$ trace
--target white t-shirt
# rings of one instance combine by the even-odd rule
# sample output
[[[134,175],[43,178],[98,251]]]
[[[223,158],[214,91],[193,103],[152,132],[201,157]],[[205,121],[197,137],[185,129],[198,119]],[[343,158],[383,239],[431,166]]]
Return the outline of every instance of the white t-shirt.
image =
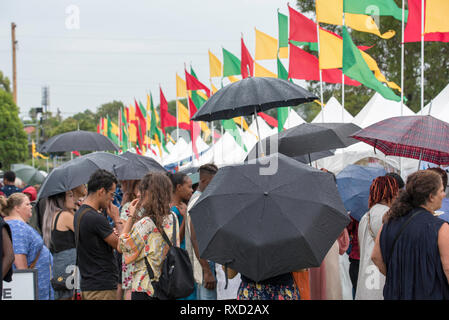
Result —
[[[221,264],[216,263],[215,265],[217,282],[217,300],[223,300],[236,299],[238,291],[241,281],[240,272],[232,279],[228,279],[228,286],[226,290],[225,288],[226,284],[226,280],[224,271]]]
[[[382,220],[383,216],[389,209],[389,207],[381,204],[376,204],[364,215],[360,221],[358,231],[358,236],[360,252],[360,260],[357,287],[355,299],[358,300],[383,300],[383,290],[385,283],[385,277],[371,260],[371,255],[375,244],[375,240],[370,232],[369,225],[375,238],[376,237],[382,225]]]

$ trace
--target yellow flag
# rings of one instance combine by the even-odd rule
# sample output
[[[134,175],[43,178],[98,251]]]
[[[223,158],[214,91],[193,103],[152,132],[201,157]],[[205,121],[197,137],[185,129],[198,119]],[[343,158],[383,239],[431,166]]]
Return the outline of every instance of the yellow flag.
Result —
[[[448,17],[449,7],[449,0],[426,0],[425,17],[425,33],[439,32],[442,33],[449,32],[449,21]]]
[[[316,0],[316,13],[318,22],[335,25],[342,25],[343,19],[343,0]],[[395,34],[395,30],[390,30],[381,35],[381,33],[373,18],[367,15],[357,14],[345,13],[345,25],[355,30],[374,34],[384,39],[391,39]]]
[[[268,77],[277,78],[277,75],[274,73],[265,68],[256,62],[255,63],[255,74],[254,72],[255,77]]]
[[[137,141],[136,127],[134,123],[131,121],[136,120],[135,113],[135,108],[134,108],[131,103],[128,109],[129,109],[129,129],[128,127],[129,133],[129,138],[130,142],[136,143]]]
[[[118,127],[118,125],[111,121],[111,127],[112,125],[111,132],[117,136],[118,136],[119,132]]]
[[[272,60],[277,59],[278,49],[278,40],[275,38],[265,33],[255,29],[256,38],[255,53],[255,60]],[[279,53],[279,58],[288,58],[288,51],[282,50]]]
[[[189,124],[190,122],[190,117],[188,108],[185,106],[178,100],[177,102],[178,110],[178,122],[181,123],[185,123]]]
[[[219,77],[223,76],[222,75],[222,64],[218,58],[213,54],[209,51],[208,50],[209,56],[210,76],[210,78]]]
[[[208,98],[206,94],[200,90],[197,90],[196,93],[204,99],[207,100]]]
[[[343,52],[343,40],[326,31],[327,30],[319,29],[320,41],[320,52],[319,61],[320,69],[335,69],[342,68]],[[363,51],[359,50],[362,56],[372,72],[373,71],[375,76],[378,80],[387,84],[391,88],[396,89],[400,91],[401,89],[398,85],[393,82],[389,82],[382,73],[379,68],[376,62],[370,55]]]
[[[177,97],[185,97],[186,99],[187,95],[186,82],[181,77],[176,74],[176,89]]]

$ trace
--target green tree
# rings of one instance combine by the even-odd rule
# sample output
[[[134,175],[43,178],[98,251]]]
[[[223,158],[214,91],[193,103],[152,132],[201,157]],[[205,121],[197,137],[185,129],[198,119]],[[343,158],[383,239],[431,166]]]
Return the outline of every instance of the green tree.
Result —
[[[102,117],[106,118],[108,114],[110,118],[113,122],[117,123],[119,109],[124,108],[124,106],[123,102],[114,100],[114,101],[107,103],[103,104],[99,107],[98,107],[94,117],[95,123],[99,123],[100,118]]]
[[[3,168],[8,170],[11,164],[24,162],[28,156],[27,136],[23,128],[23,125],[19,118],[19,109],[13,100],[12,95],[2,88],[0,88],[0,161],[3,165]]]
[[[356,45],[375,45],[367,51],[376,61],[380,69],[389,81],[392,81],[401,86],[401,22],[389,16],[382,16],[377,19],[381,33],[393,29],[397,34],[389,40],[382,39],[372,34],[355,31],[351,33],[352,38]],[[449,43],[433,42],[425,42],[425,92],[424,103],[427,104],[446,86],[449,75]],[[420,68],[421,48],[421,43],[406,43],[405,48],[404,89],[404,94],[407,99],[407,106],[416,112],[420,110],[421,104],[420,100],[421,92],[421,72]],[[363,86],[355,87],[345,86],[345,108],[354,116],[359,112],[375,92]],[[333,95],[337,100],[341,102],[341,85],[323,84],[324,103]],[[312,15],[315,20],[315,0],[297,0],[297,10],[304,14]],[[310,81],[307,88],[319,96],[320,92],[319,82]],[[341,27],[321,23],[321,27],[331,30],[341,35]],[[311,103],[300,107],[303,115],[312,113],[303,109],[311,107]],[[402,0],[395,0],[396,4],[401,8]],[[312,107],[319,110],[320,106],[316,105]]]
[[[5,92],[11,93],[10,81],[9,78],[5,77],[1,71],[0,72],[0,90],[7,91]]]

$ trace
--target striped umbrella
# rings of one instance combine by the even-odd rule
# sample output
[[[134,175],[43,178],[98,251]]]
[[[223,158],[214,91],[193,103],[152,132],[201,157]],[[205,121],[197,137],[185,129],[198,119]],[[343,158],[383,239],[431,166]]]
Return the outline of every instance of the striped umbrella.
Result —
[[[374,124],[351,135],[352,137],[368,144],[388,155],[417,159],[421,161],[426,161],[440,165],[449,165],[449,123],[443,121],[428,115],[426,116],[406,116],[389,118]]]

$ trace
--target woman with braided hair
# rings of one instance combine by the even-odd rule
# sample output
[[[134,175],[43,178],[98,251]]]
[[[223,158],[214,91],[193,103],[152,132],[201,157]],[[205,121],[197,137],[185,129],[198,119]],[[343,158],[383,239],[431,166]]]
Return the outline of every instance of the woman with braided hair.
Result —
[[[405,189],[400,194],[384,217],[383,225],[378,233],[371,258],[382,274],[386,276],[383,292],[385,300],[431,300],[449,299],[449,224],[432,214],[440,208],[445,194],[441,176],[431,170],[420,170],[408,176]]]
[[[389,210],[391,205],[399,193],[399,187],[396,179],[390,176],[381,176],[374,179],[370,187],[370,191],[368,205],[369,210],[362,218],[359,223],[358,234],[360,254],[360,262],[355,300],[383,300],[383,290],[385,278],[371,260],[371,254],[374,247],[376,236],[382,225],[382,219],[385,213]]]

